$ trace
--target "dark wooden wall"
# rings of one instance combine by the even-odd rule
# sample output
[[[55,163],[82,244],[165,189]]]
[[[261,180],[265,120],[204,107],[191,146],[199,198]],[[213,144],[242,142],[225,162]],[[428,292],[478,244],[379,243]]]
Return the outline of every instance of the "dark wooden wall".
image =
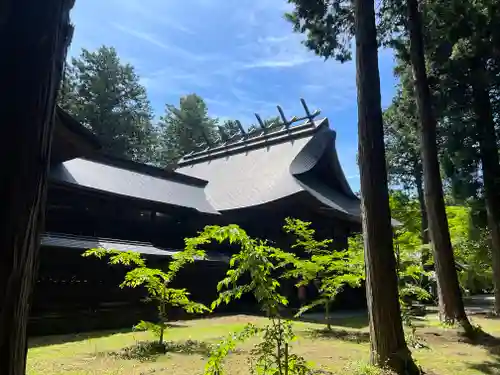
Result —
[[[284,233],[282,227],[286,216],[312,222],[319,239],[334,238],[334,248],[344,248],[347,244],[347,237],[355,226],[339,218],[329,216],[310,200],[293,199],[257,208],[225,213],[217,217],[208,218],[194,212],[174,210],[153,216],[151,212],[157,212],[157,208],[116,197],[112,198],[67,188],[53,186],[49,191],[49,201],[47,217],[47,230],[61,233],[150,242],[157,246],[178,249],[183,249],[185,237],[192,236],[206,224],[238,224],[252,236],[270,240],[274,245],[289,251],[294,239]],[[141,301],[147,294],[141,289],[118,288],[127,270],[121,265],[111,266],[102,260],[81,257],[82,250],[46,247],[41,249],[39,274],[33,297],[29,330],[32,335],[55,333],[78,332],[101,329],[131,327],[141,319],[155,319],[156,311],[154,307]],[[228,264],[200,261],[188,266],[180,272],[174,283],[174,287],[187,288],[192,295],[192,299],[209,305],[217,296],[216,284],[225,276]],[[338,298],[333,308],[359,308],[365,305],[364,289],[346,289]],[[241,300],[218,309],[218,313],[245,313],[258,312],[258,308],[252,296],[244,296]],[[294,284],[291,280],[282,284],[283,293],[288,297],[292,308],[298,308],[300,304]],[[230,255],[240,249],[235,247],[212,244],[206,248]],[[168,257],[148,257],[148,266],[165,267]],[[172,318],[186,318],[181,312],[173,310]],[[315,288],[311,286],[308,293],[310,298],[314,298]]]
[[[170,207],[145,202],[130,200],[125,197],[105,195],[72,188],[57,186],[49,187],[46,221],[46,231],[50,232],[137,241],[150,242],[157,246],[171,248],[182,248],[184,244],[183,238],[193,236],[201,229],[212,220],[211,215],[205,215],[191,209]]]
[[[39,274],[33,294],[29,330],[29,335],[58,334],[89,331],[103,329],[130,328],[140,320],[156,320],[156,310],[153,304],[142,302],[148,293],[142,288],[119,288],[128,269],[121,265],[110,265],[104,260],[91,257],[81,257],[83,250],[68,248],[55,248],[41,247]],[[197,261],[182,269],[172,284],[173,287],[186,288],[191,294],[192,300],[209,305],[217,296],[217,283],[224,277],[228,264],[220,262]],[[216,313],[238,313],[255,311],[255,302],[246,295],[240,302],[218,308]],[[149,267],[166,269],[169,257],[149,256],[145,258]],[[173,309],[169,314],[172,320],[192,317],[181,311]]]

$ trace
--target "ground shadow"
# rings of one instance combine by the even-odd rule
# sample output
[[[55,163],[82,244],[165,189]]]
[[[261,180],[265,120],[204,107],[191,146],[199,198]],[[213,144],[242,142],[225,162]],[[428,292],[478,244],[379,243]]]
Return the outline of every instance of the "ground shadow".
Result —
[[[358,329],[368,327],[368,316],[366,312],[353,312],[351,316],[349,313],[343,314],[344,316],[335,315],[335,312],[330,318],[330,325],[338,327],[354,328]],[[292,320],[311,323],[324,324],[328,324],[323,314],[318,314],[315,313],[311,314],[304,314],[299,317],[292,317]]]
[[[500,338],[496,337],[484,332],[479,332],[475,338],[470,338],[463,336],[463,341],[469,344],[474,345],[481,346],[488,350],[491,356],[490,359],[481,363],[469,363],[468,367],[477,371],[482,374],[489,375],[500,374]]]
[[[95,339],[110,336],[115,334],[124,333],[129,333],[133,331],[132,328],[121,328],[123,329],[110,330],[96,331],[90,332],[69,334],[59,335],[54,335],[31,337],[29,338],[28,343],[29,348],[34,348],[53,345],[63,344],[67,343],[83,341],[91,339]]]
[[[98,353],[102,356],[109,356],[129,360],[138,360],[142,362],[155,362],[159,356],[165,355],[171,353],[190,355],[197,354],[207,358],[210,354],[212,346],[206,342],[193,340],[187,340],[185,341],[172,341],[161,344],[157,342],[147,341],[142,341],[117,351]]]
[[[29,348],[34,348],[69,343],[101,338],[118,334],[130,333],[134,332],[133,328],[129,327],[130,328],[123,328],[111,330],[93,331],[89,332],[68,334],[60,335],[54,335],[40,336],[30,337],[28,343]],[[187,326],[179,323],[171,323],[166,325],[169,328],[183,328]]]
[[[369,342],[370,340],[369,333],[367,332],[346,330],[342,329],[337,329],[333,328],[329,330],[325,328],[326,329],[310,330],[304,331],[304,334],[309,337],[315,339],[338,339],[344,341],[352,342],[357,343]]]
[[[500,315],[495,314],[492,312],[479,312],[481,313],[470,314],[468,315],[473,315],[473,317],[478,317],[491,320],[500,320]]]
[[[483,331],[478,331],[475,336],[471,338],[464,335],[464,333],[460,333],[461,341],[465,342],[471,345],[481,346],[487,348],[491,353],[496,355],[500,355],[500,338],[489,334]]]
[[[490,375],[495,375],[500,374],[500,361],[485,361],[485,362],[477,364],[469,364],[468,366],[469,368],[477,371],[481,374]]]

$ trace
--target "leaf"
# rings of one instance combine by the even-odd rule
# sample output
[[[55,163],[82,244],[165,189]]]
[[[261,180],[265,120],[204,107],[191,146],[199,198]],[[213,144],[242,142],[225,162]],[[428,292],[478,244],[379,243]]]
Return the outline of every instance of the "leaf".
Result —
[[[134,330],[141,331],[148,331],[152,332],[155,336],[159,336],[162,330],[162,326],[164,330],[166,327],[166,325],[158,324],[141,320],[138,324],[133,327]]]

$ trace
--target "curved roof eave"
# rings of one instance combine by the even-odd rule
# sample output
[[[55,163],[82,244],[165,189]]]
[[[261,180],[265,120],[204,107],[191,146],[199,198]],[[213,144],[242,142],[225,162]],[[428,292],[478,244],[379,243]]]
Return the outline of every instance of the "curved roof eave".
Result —
[[[311,171],[319,162],[323,158],[327,158],[329,168],[336,181],[345,195],[357,200],[359,199],[353,192],[346,178],[338,158],[336,147],[336,132],[328,127],[328,120],[326,119],[317,130],[314,136],[297,156],[294,160],[290,167],[290,173],[296,177]]]
[[[322,204],[335,211],[348,220],[361,223],[361,200],[353,192],[348,182],[339,160],[336,145],[336,132],[328,126],[328,122],[326,119],[317,130],[314,136],[297,156],[294,160],[290,168],[290,172],[298,181],[302,188]],[[328,162],[327,162],[332,177],[333,175],[341,189],[334,189],[321,181],[301,178],[313,169],[324,156]],[[398,221],[391,218],[391,226],[396,227],[403,225]]]

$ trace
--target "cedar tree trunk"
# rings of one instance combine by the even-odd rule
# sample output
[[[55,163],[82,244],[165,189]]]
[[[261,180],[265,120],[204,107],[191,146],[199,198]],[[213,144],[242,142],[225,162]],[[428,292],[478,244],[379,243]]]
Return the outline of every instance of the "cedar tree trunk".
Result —
[[[438,156],[436,134],[436,120],[433,114],[432,102],[425,63],[421,16],[418,6],[418,0],[407,0],[408,18],[408,25],[410,37],[410,54],[413,71],[416,96],[421,126],[421,150],[423,167],[425,194],[425,201],[428,217],[430,237],[434,252],[435,270],[437,277],[441,319],[451,323],[459,322],[468,333],[472,333],[473,329],[465,313],[455,263],[445,208]]]
[[[0,375],[23,375],[25,371],[27,349],[26,328],[28,320],[30,295],[35,278],[40,229],[43,222],[47,174],[49,163],[55,101],[68,42],[72,29],[69,23],[69,11],[73,1],[61,0],[7,0],[0,3],[0,34],[2,38],[2,57],[0,61],[0,117],[2,145],[0,149],[0,158],[3,162],[0,171],[1,226],[0,231]]]
[[[484,63],[478,59],[473,60],[472,75],[472,81],[473,108],[475,113],[477,133],[479,137],[480,154],[481,160],[485,194],[485,198],[488,221],[488,225],[491,233],[492,245],[492,263],[494,287],[495,303],[494,309],[496,314],[500,314],[500,179],[500,168],[497,145],[497,140],[488,88],[488,84],[485,70]]]
[[[387,365],[399,374],[418,374],[419,370],[413,361],[405,341],[402,325],[398,294],[396,267],[393,245],[384,144],[379,74],[377,37],[375,25],[374,0],[355,0],[356,44],[356,65],[358,112],[358,130],[359,136],[358,147],[361,185],[362,221],[364,240],[366,272],[366,289],[370,326],[371,362],[378,365]]]

